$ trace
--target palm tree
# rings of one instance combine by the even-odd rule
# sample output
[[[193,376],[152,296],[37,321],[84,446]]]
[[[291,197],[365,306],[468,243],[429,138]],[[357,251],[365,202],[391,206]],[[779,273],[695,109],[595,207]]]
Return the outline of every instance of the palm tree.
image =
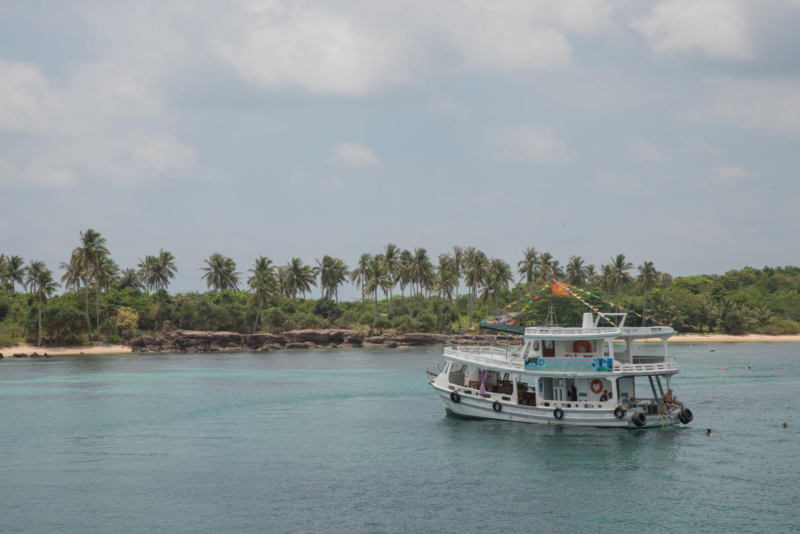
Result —
[[[766,324],[773,315],[772,311],[768,309],[764,303],[761,303],[753,308],[752,312],[754,320],[762,327],[766,325]]]
[[[118,265],[108,256],[104,254],[98,261],[92,271],[92,275],[96,282],[96,307],[97,325],[98,331],[100,327],[99,318],[99,290],[108,288],[116,281],[119,271]]]
[[[402,265],[401,251],[396,245],[389,243],[384,248],[384,252],[382,256],[382,260],[389,282],[389,315],[393,316],[393,301],[392,290],[396,283],[397,283]]]
[[[372,259],[368,267],[365,277],[364,287],[367,294],[370,295],[374,294],[374,319],[372,328],[370,334],[374,331],[377,322],[378,304],[378,294],[379,290],[388,291],[389,283],[387,271],[378,257]]]
[[[171,252],[160,249],[159,254],[157,257],[154,288],[157,290],[162,288],[167,289],[172,279],[174,278],[178,271],[176,263],[176,259]]]
[[[586,281],[589,286],[593,286],[596,284],[598,275],[596,271],[596,266],[593,264],[588,264],[585,269],[585,275]]]
[[[7,259],[5,254],[0,253],[0,287],[4,288],[7,282],[6,275],[6,271]]]
[[[626,261],[624,254],[619,254],[615,257],[611,258],[608,271],[606,274],[609,278],[607,282],[607,287],[615,289],[615,301],[614,303],[617,308],[614,312],[619,312],[620,303],[619,302],[619,290],[631,282],[632,278],[628,271],[633,268],[633,264]]]
[[[423,288],[429,287],[433,270],[433,266],[429,259],[426,249],[422,248],[415,248],[409,265],[408,265],[410,277],[416,287],[416,292],[417,314],[420,314],[420,302],[419,298]]]
[[[335,296],[338,304],[338,288],[347,281],[347,278],[350,273],[346,265],[343,260],[326,255],[321,262],[317,260],[320,283],[323,297],[331,298],[332,295]]]
[[[494,258],[489,261],[488,274],[485,279],[486,285],[491,291],[495,298],[496,310],[499,311],[499,293],[505,286],[506,290],[513,279],[513,275],[512,270],[509,264],[503,260],[498,258]]]
[[[127,268],[120,272],[116,284],[117,289],[121,290],[128,289],[132,289],[138,291],[140,291],[144,288],[139,274],[135,269]],[[62,262],[62,268],[64,268],[64,264]]]
[[[477,297],[477,291],[478,287],[484,280],[488,272],[489,262],[487,256],[481,251],[477,251],[474,247],[470,247],[466,250],[464,259],[465,267],[465,280],[471,289],[470,324],[470,328],[473,323],[473,316],[474,302]]]
[[[584,260],[579,256],[572,256],[570,259],[566,269],[566,276],[569,284],[579,286],[583,285],[586,279],[587,270],[584,266]]]
[[[523,260],[518,262],[518,272],[525,280],[528,287],[527,288],[528,292],[530,292],[530,286],[534,281],[538,264],[539,264],[538,255],[534,247],[527,247],[523,253]]]
[[[39,327],[37,347],[41,347],[43,338],[42,335],[42,309],[47,298],[51,296],[60,285],[53,280],[52,272],[40,261],[31,261],[29,265],[25,270],[25,281],[24,285],[27,286],[30,292],[36,299],[38,303],[38,311]]]
[[[12,292],[14,292],[16,283],[25,286],[24,282],[26,274],[26,269],[23,258],[16,255],[14,255],[6,259],[2,275],[0,273],[0,278],[3,278],[4,283],[12,283]]]
[[[59,266],[61,269],[65,270],[65,274],[62,276],[61,281],[64,285],[65,291],[80,291],[81,285],[83,279],[79,259],[77,255],[73,255],[70,262],[61,262]]]
[[[458,316],[458,324],[460,330],[461,328],[461,321],[459,305],[459,289],[461,274],[463,259],[463,252],[462,248],[458,246],[453,246],[453,262],[452,266],[455,279],[455,294],[456,312]]]
[[[713,298],[707,295],[706,295],[696,313],[695,317],[698,324],[699,333],[702,333],[704,324],[709,326],[709,332],[714,331],[712,326],[715,322],[717,313],[717,305]]]
[[[254,274],[248,278],[248,285],[252,291],[250,298],[252,303],[257,303],[258,309],[253,328],[253,335],[256,332],[263,306],[271,295],[277,290],[277,282],[275,276],[275,269],[271,260],[261,255],[254,263],[253,267],[247,271]]]
[[[89,280],[94,279],[96,290],[99,295],[99,289],[98,280],[92,277],[97,271],[98,264],[103,257],[110,255],[106,245],[106,239],[102,237],[100,233],[90,228],[85,233],[80,231],[80,245],[73,252],[73,256],[77,255],[77,267],[81,273],[81,277],[86,288],[86,311],[87,323],[89,331],[89,338],[91,341],[91,328],[88,307],[88,296]],[[97,314],[98,330],[99,328],[99,308]]]
[[[558,268],[558,263],[549,252],[540,253],[539,260],[539,276],[542,281],[549,281],[556,277],[556,272]]]
[[[284,265],[276,267],[276,278],[278,286],[278,293],[286,297],[291,297],[291,292],[289,287],[288,274],[288,267]]]
[[[637,283],[637,287],[644,292],[642,326],[644,326],[647,314],[647,297],[648,291],[655,287],[659,280],[658,273],[654,267],[653,262],[644,261],[643,265],[638,266],[639,275],[636,277]]]
[[[139,276],[149,291],[156,291],[160,289],[167,289],[170,283],[170,280],[174,278],[178,270],[175,257],[171,252],[160,249],[158,256],[145,256],[144,260],[139,259]]]
[[[413,281],[411,277],[410,265],[413,259],[412,253],[404,248],[400,255],[400,267],[396,277],[401,289],[401,296],[404,302],[405,297],[404,292],[405,288],[411,285]]]
[[[440,255],[440,266],[435,281],[434,287],[440,298],[440,315],[438,332],[442,332],[444,309],[444,299],[447,298],[448,304],[453,296],[453,292],[458,283],[453,267],[453,260],[452,256],[446,255],[449,260],[442,261],[442,255]]]
[[[362,314],[365,310],[365,291],[364,286],[366,278],[367,272],[369,270],[369,266],[373,259],[371,254],[363,253],[360,257],[356,268],[350,274],[350,282],[356,284],[356,287],[361,289],[362,297]]]
[[[226,257],[219,253],[214,253],[204,261],[208,266],[198,269],[206,272],[201,278],[206,280],[208,289],[213,287],[215,291],[230,289],[238,289],[241,273],[235,271],[236,267],[236,263],[230,258]]]
[[[305,293],[311,291],[311,286],[317,287],[316,275],[317,277],[317,269],[304,264],[302,260],[298,258],[292,258],[287,265],[287,285],[292,295],[293,302],[296,302],[296,296],[299,290],[305,298]]]

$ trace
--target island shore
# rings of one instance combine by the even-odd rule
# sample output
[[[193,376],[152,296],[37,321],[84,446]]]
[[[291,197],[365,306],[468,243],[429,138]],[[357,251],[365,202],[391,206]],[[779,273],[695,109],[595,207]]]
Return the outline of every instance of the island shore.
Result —
[[[9,358],[16,354],[31,355],[35,353],[41,355],[55,356],[117,354],[136,352],[143,352],[134,350],[128,345],[110,345],[57,347],[37,347],[31,344],[20,344],[14,347],[0,348],[0,352],[5,358]],[[775,336],[756,334],[750,334],[741,336],[720,334],[686,334],[672,337],[668,342],[673,343],[717,343],[740,342],[800,342],[800,335],[779,335]],[[401,346],[412,346],[441,345],[445,336],[432,335],[431,339],[421,340],[412,345],[399,344]],[[350,346],[378,347],[382,344],[376,343],[382,336],[376,336],[372,339],[366,338],[374,343],[355,344]],[[165,347],[158,347],[157,351],[170,352],[185,352],[185,350],[171,350]],[[454,345],[459,343],[459,336],[448,337]],[[290,346],[285,348],[311,348],[311,346]],[[647,339],[640,342],[659,342],[659,339]],[[233,350],[248,350],[245,348],[237,347]],[[387,342],[386,346],[397,347],[397,343],[390,346]],[[385,338],[391,339],[390,335]]]

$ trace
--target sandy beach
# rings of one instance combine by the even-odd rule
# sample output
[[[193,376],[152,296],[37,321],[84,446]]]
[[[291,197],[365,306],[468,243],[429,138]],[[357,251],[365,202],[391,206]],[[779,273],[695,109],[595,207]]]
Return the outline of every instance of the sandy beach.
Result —
[[[46,353],[51,356],[56,356],[90,354],[107,354],[130,353],[131,347],[124,345],[106,345],[83,347],[76,346],[72,347],[37,347],[31,344],[20,344],[14,347],[0,348],[0,354],[7,358],[15,354],[25,354],[29,355],[35,352],[41,355]]]
[[[749,334],[741,336],[720,334],[686,334],[672,337],[669,341],[679,343],[728,342],[796,342],[800,341],[800,335],[778,335],[774,336],[759,334]]]

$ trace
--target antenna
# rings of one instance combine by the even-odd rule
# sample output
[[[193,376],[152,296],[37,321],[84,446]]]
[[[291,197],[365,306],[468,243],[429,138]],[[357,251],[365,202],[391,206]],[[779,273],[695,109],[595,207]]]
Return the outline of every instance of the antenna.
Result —
[[[550,327],[557,327],[558,325],[555,311],[554,306],[551,305],[548,310],[548,313],[545,326]]]

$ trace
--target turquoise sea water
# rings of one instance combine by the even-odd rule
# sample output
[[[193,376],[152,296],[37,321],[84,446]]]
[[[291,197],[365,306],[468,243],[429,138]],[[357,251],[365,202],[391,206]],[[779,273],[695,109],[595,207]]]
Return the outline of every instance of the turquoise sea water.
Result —
[[[141,532],[200,533],[259,532],[407,533],[524,532],[800,532],[800,418],[795,405],[800,395],[800,344],[714,344],[669,347],[682,366],[672,388],[694,410],[695,420],[689,427],[636,431],[576,428],[462,420],[445,416],[443,405],[425,381],[425,366],[439,360],[440,349],[295,351],[201,355],[128,355],[65,357],[55,360],[0,360],[0,532],[69,533]],[[715,437],[705,437],[704,428],[712,427]]]

